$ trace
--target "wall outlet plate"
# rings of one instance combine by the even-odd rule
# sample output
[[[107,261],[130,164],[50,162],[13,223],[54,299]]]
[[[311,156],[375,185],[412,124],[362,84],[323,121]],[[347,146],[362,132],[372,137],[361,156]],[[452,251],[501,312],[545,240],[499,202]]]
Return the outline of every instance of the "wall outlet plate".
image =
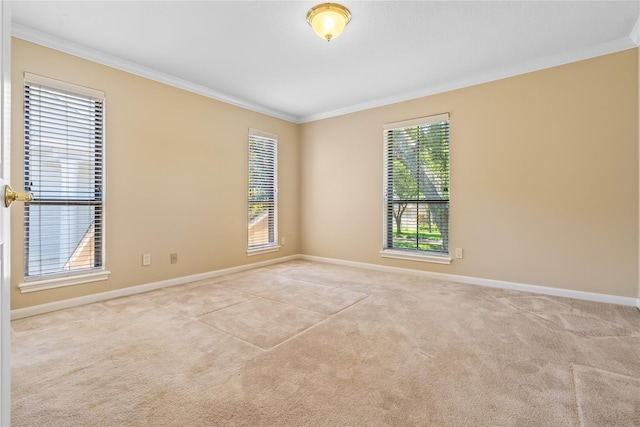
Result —
[[[147,266],[151,265],[151,254],[143,254],[142,259],[142,264],[143,266]]]

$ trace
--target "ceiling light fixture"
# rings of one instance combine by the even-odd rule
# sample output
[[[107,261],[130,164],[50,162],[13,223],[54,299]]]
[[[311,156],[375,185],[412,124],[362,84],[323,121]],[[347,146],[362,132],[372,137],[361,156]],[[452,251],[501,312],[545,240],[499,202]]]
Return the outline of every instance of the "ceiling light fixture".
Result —
[[[339,36],[351,19],[351,13],[347,8],[339,4],[333,3],[324,3],[315,6],[308,11],[307,16],[307,21],[311,26],[316,34],[320,37],[329,41]]]

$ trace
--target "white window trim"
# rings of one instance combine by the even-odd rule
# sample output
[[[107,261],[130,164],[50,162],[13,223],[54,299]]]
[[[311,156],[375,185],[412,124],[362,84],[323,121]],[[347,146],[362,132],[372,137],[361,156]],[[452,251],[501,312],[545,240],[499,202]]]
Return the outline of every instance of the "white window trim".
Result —
[[[266,246],[258,248],[248,249],[247,252],[247,256],[251,256],[269,253],[271,252],[275,252],[279,251],[281,246],[279,245],[269,245],[271,246]]]
[[[388,258],[423,262],[441,264],[451,264],[452,258],[447,255],[438,255],[428,252],[422,253],[406,250],[406,251],[395,249],[383,249],[380,253],[382,258]]]
[[[249,139],[252,135],[265,138],[275,140],[276,144],[276,148],[275,197],[275,213],[274,218],[275,226],[274,228],[275,238],[273,243],[268,243],[260,246],[248,247],[246,252],[247,256],[252,256],[279,251],[281,246],[278,244],[279,240],[279,194],[278,171],[278,161],[279,163],[278,152],[279,146],[278,135],[268,132],[253,128],[249,128]],[[247,242],[249,237],[247,234]]]
[[[106,93],[103,91],[35,74],[25,71],[23,75],[25,83],[40,85],[71,92],[84,96],[102,99],[103,115],[103,141],[102,159],[103,175],[102,190],[103,196],[102,203],[103,207],[102,228],[102,234],[103,238],[102,247],[102,266],[85,272],[71,272],[67,274],[57,275],[51,277],[43,276],[30,279],[25,278],[23,283],[18,284],[21,293],[26,293],[69,286],[84,284],[100,281],[108,280],[111,272],[107,270],[106,261],[106,232],[107,228],[106,209],[107,192],[106,171],[106,151],[105,147],[106,135],[106,112],[107,106]]]
[[[423,262],[448,265],[452,262],[450,252],[446,254],[434,252],[424,251],[403,250],[395,248],[383,248],[380,252],[381,257],[384,258]],[[450,113],[443,113],[435,115],[395,122],[383,124],[383,131],[440,122],[441,121],[450,121]],[[386,221],[385,204],[383,201],[383,236],[386,235],[387,222]],[[383,168],[386,168],[387,159],[383,157]],[[386,184],[383,177],[383,194]]]
[[[29,83],[48,87],[70,92],[81,95],[94,98],[106,98],[105,92],[98,90],[75,84],[39,75],[27,72],[24,72],[24,80]]]
[[[17,285],[21,293],[26,293],[62,287],[82,284],[99,281],[107,280],[112,272],[105,270],[81,274],[75,274],[67,276],[50,278],[48,279],[38,279],[26,281]]]
[[[449,113],[443,113],[441,114],[435,115],[418,118],[396,122],[389,123],[383,124],[383,130],[390,130],[399,129],[407,127],[411,127],[428,124],[441,122],[442,121],[449,121],[450,117]]]

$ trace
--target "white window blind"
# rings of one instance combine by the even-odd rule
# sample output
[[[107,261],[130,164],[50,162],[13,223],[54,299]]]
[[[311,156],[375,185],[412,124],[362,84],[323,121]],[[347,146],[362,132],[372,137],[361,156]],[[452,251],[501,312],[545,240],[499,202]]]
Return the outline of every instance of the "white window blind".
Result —
[[[104,263],[104,93],[94,90],[26,73],[24,88],[24,175],[26,190],[33,193],[34,201],[25,204],[24,216],[25,238],[25,279],[31,279],[59,275],[85,274],[94,270],[103,270]]]
[[[254,250],[276,246],[278,242],[277,211],[277,136],[250,128],[249,132],[248,167],[249,172],[248,199],[248,250]]]
[[[449,114],[443,114],[397,123],[384,125],[385,168],[384,172],[385,180],[384,194],[385,206],[385,249],[448,254],[449,228]]]

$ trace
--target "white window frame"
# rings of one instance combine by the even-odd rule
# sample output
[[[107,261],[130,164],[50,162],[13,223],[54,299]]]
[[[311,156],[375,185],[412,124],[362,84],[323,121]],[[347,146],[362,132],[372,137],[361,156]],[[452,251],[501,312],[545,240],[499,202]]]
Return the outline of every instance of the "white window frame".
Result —
[[[109,277],[110,273],[106,268],[106,174],[105,143],[105,117],[106,101],[105,92],[30,73],[24,73],[25,92],[27,85],[36,87],[38,86],[73,95],[98,100],[102,103],[102,125],[101,154],[102,158],[101,195],[100,203],[101,207],[101,217],[100,221],[101,235],[100,266],[67,271],[63,268],[56,272],[35,274],[25,278],[18,286],[22,293],[44,290],[105,280]],[[28,261],[25,253],[25,276],[27,273],[26,265]],[[29,206],[28,202],[25,206],[25,215]],[[29,189],[29,183],[25,182],[25,188]],[[26,233],[28,226],[25,222],[24,229]],[[26,252],[26,235],[25,233],[25,250]],[[25,107],[25,121],[27,112]],[[36,193],[36,202],[39,197]],[[27,131],[25,128],[25,138]]]
[[[389,225],[387,192],[389,183],[387,174],[389,161],[388,152],[387,132],[391,130],[412,127],[445,121],[451,121],[448,113],[441,114],[397,122],[384,124],[383,129],[383,144],[384,148],[383,165],[383,248],[380,252],[381,257],[386,258],[441,264],[450,264],[452,260],[451,255],[450,240],[447,249],[449,253],[441,253],[423,250],[403,249],[389,246],[388,238],[389,234],[388,229]],[[450,221],[448,216],[447,223],[447,228],[450,229]]]
[[[249,128],[248,147],[248,175],[247,189],[248,193],[247,206],[247,256],[251,256],[279,251],[280,247],[279,243],[278,224],[278,135],[256,129]],[[252,159],[251,152],[251,143],[254,139],[271,143],[273,148],[272,157],[273,155],[273,169],[271,172],[273,179],[271,183],[272,188],[273,208],[273,213],[268,216],[270,232],[273,237],[268,243],[251,244],[251,227],[255,225],[255,220],[251,218],[251,204],[256,201],[252,199],[250,194],[251,172],[251,163]]]

